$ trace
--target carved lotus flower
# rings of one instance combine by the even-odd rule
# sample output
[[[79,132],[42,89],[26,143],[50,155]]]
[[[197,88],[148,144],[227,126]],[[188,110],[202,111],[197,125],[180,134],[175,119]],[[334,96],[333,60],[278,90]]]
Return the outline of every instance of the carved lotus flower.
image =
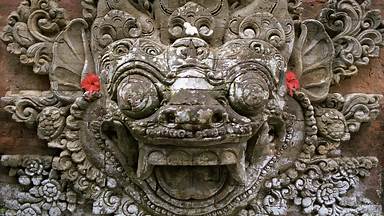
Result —
[[[16,215],[19,216],[34,216],[41,215],[41,209],[35,205],[31,205],[30,203],[24,203],[20,208],[20,210],[18,210]]]
[[[60,194],[60,185],[56,180],[48,179],[42,182],[40,187],[39,188],[39,195],[40,195],[45,198],[47,202],[50,202],[55,201],[59,198]]]
[[[39,160],[35,159],[30,159],[25,162],[25,174],[29,175],[27,176],[32,176],[39,175],[41,174],[43,170],[43,166]]]

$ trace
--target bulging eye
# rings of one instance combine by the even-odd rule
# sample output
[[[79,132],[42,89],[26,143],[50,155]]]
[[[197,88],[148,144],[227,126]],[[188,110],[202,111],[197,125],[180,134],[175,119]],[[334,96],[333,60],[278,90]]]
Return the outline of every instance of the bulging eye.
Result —
[[[248,72],[237,77],[232,83],[229,90],[229,99],[232,107],[238,112],[242,114],[251,115],[257,114],[260,108],[264,106],[267,102],[269,98],[269,90],[268,86],[266,82],[262,77],[255,72]]]
[[[114,47],[113,51],[114,55],[120,56],[123,55],[128,54],[131,48],[131,44],[127,42],[123,42],[125,43],[121,43]]]
[[[122,80],[117,89],[117,102],[119,107],[125,115],[132,118],[137,119],[143,118],[148,116],[155,112],[159,105],[159,98],[157,90],[154,84],[151,80],[146,77],[139,75],[131,75]]]

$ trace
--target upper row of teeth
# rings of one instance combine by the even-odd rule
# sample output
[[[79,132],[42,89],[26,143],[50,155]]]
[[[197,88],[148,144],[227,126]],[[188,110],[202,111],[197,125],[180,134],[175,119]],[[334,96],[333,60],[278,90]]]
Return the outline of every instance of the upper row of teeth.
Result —
[[[182,129],[172,129],[164,127],[148,128],[145,131],[145,135],[147,135],[151,137],[158,137],[181,138],[202,138],[219,137],[219,136],[235,134],[242,135],[248,134],[252,132],[252,127],[249,125],[242,125],[235,124],[231,125],[227,125],[216,128],[200,130],[195,132],[189,131]]]

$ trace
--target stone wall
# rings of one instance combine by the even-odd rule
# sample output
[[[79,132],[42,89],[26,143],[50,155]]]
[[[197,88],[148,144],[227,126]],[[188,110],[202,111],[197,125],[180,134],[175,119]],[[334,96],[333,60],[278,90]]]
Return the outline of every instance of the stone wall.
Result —
[[[370,124],[364,124],[358,135],[354,135],[351,142],[343,145],[343,152],[345,156],[375,156],[379,158],[380,166],[372,172],[372,176],[365,180],[367,185],[368,197],[376,201],[382,200],[380,194],[384,189],[378,190],[381,186],[380,176],[383,172],[384,162],[384,100],[381,107],[382,113],[375,121]],[[6,46],[0,42],[0,96],[4,96],[8,91],[33,90],[47,90],[49,87],[47,77],[33,74],[30,68],[19,64],[16,57],[6,52]],[[43,154],[51,151],[46,148],[44,142],[37,139],[35,130],[28,129],[20,123],[15,123],[9,114],[2,110],[0,112],[0,154]],[[377,93],[384,94],[384,50],[381,50],[381,59],[373,59],[368,67],[361,68],[358,75],[346,80],[339,85],[333,87],[334,90],[345,93],[361,92],[368,93]],[[8,14],[17,7],[19,1],[0,0],[0,28],[6,25]],[[305,0],[305,6],[304,17],[316,17],[325,1],[326,0]],[[61,0],[60,4],[69,12],[68,16],[75,17],[80,16],[81,13],[78,0]],[[373,4],[373,8],[381,9],[384,16],[384,0],[372,0]],[[10,181],[13,179],[8,179],[5,169],[0,167],[0,181]]]

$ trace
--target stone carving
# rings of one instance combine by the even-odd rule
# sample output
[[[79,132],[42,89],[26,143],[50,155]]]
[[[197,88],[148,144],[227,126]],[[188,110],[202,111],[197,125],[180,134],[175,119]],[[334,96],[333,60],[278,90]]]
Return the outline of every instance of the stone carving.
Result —
[[[65,212],[74,212],[77,204],[82,202],[77,197],[79,196],[72,190],[68,186],[67,182],[62,181],[58,179],[57,171],[51,168],[52,157],[48,156],[40,156],[36,155],[22,156],[16,155],[18,156],[2,156],[1,161],[3,165],[11,167],[10,175],[18,174],[18,182],[22,187],[12,188],[15,195],[15,200],[5,200],[7,206],[11,206],[5,215],[61,215]],[[0,191],[11,193],[6,188],[2,188]]]
[[[382,45],[383,47],[383,24],[379,10],[371,10],[369,9],[371,2],[370,0],[366,0],[361,2],[353,0],[343,1],[333,0],[328,2],[328,4],[323,10],[320,15],[319,20],[323,23],[326,30],[333,40],[336,55],[333,64],[333,80],[338,83],[342,78],[354,75],[358,72],[358,66],[367,65],[370,58],[379,56],[379,50]]]
[[[381,34],[383,28],[377,12],[368,8],[369,2],[341,1],[331,0],[317,20],[301,20],[301,1],[274,0],[270,1],[233,1],[227,0],[197,1],[150,1],[82,0],[83,17],[67,21],[54,0],[22,1],[17,11],[13,12],[1,38],[7,44],[10,52],[20,56],[21,62],[33,65],[35,72],[49,76],[51,88],[48,94],[26,92],[1,98],[15,120],[36,128],[39,137],[47,141],[47,147],[57,149],[57,155],[45,156],[33,155],[1,156],[1,164],[11,168],[10,175],[17,176],[19,185],[7,186],[3,190],[16,188],[5,203],[6,215],[65,215],[70,214],[121,215],[286,215],[295,208],[309,215],[379,215],[382,209],[358,193],[360,178],[365,177],[378,161],[371,157],[346,158],[341,155],[339,147],[358,131],[362,123],[371,121],[378,115],[380,95],[330,93],[330,86],[341,77],[349,75],[355,66],[368,63],[368,57],[375,57],[383,42]],[[293,81],[301,86],[289,85]]]
[[[67,22],[64,16],[64,10],[58,6],[56,1],[48,1],[44,0],[36,1],[30,1],[24,0],[20,5],[16,11],[12,12],[8,19],[8,24],[4,29],[0,37],[8,45],[7,50],[11,53],[18,55],[21,63],[33,66],[33,70],[35,73],[44,75],[49,73],[52,59],[52,43],[56,36],[66,27]]]
[[[4,109],[12,114],[13,119],[18,122],[22,122],[31,127],[37,123],[39,113],[45,108],[48,107],[61,107],[61,102],[50,92],[36,92],[27,91],[21,92],[15,95],[9,95],[1,98],[4,103]]]

